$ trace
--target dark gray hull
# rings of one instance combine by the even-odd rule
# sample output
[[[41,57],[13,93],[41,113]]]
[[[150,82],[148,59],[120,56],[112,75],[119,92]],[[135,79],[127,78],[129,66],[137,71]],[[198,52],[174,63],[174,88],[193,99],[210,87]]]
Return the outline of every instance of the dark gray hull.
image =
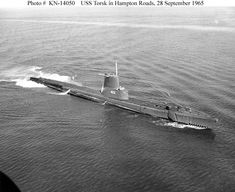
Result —
[[[105,102],[112,105],[125,109],[139,113],[170,120],[171,121],[177,122],[190,125],[194,125],[207,128],[212,128],[218,120],[212,118],[206,114],[196,111],[190,110],[186,108],[176,106],[172,107],[167,105],[161,104],[157,105],[154,103],[142,101],[131,97],[128,101],[124,101],[105,97],[98,91],[87,87],[82,87],[72,84],[62,82],[43,78],[39,78],[31,77],[30,80],[44,85],[51,88],[62,92],[70,90],[68,94],[78,97],[86,99],[97,102]]]

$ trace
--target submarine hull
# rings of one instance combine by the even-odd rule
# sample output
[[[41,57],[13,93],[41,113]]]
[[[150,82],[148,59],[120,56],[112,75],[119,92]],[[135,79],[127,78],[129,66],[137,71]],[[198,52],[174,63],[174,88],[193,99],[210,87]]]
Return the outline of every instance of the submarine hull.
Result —
[[[206,128],[212,128],[218,120],[212,118],[206,114],[196,111],[189,110],[184,108],[173,108],[171,109],[168,105],[160,104],[157,105],[154,103],[143,101],[130,97],[129,100],[120,100],[107,97],[103,96],[100,91],[89,88],[84,86],[80,86],[68,83],[58,81],[39,77],[39,78],[34,77],[30,77],[30,80],[40,84],[42,84],[50,88],[63,92],[70,90],[67,94],[96,102],[104,103],[102,102],[124,109],[151,116],[171,120],[169,121],[177,122],[190,125],[194,125]]]

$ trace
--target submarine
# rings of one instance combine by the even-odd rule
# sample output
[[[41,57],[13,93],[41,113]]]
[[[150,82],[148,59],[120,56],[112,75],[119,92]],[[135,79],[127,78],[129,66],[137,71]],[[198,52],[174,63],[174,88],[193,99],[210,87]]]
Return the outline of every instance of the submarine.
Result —
[[[104,76],[104,81],[102,86],[100,90],[95,90],[91,88],[83,86],[79,86],[74,84],[40,77],[30,77],[30,80],[61,92],[65,92],[70,95],[92,101],[110,105],[138,113],[151,116],[155,118],[159,118],[166,119],[172,122],[176,122],[188,125],[193,125],[201,127],[205,129],[209,128],[210,130],[218,120],[202,112],[197,111],[188,107],[184,107],[180,105],[172,103],[155,103],[146,101],[129,96],[128,90],[121,86],[119,81],[119,77],[117,65],[117,62],[115,63],[116,69],[115,73],[110,73],[98,74]]]

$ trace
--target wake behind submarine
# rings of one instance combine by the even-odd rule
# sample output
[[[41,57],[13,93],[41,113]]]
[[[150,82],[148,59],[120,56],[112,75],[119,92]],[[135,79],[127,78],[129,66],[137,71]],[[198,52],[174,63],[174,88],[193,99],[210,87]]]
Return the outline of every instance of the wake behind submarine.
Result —
[[[158,104],[137,99],[129,96],[128,91],[124,87],[120,86],[119,82],[119,78],[117,66],[117,61],[116,64],[116,73],[108,73],[102,74],[104,77],[104,81],[102,87],[100,91],[96,90],[86,87],[58,81],[44,78],[40,77],[30,77],[30,80],[61,92],[66,92],[71,95],[93,101],[107,104],[142,114],[149,115],[155,117],[166,119],[171,121],[180,123],[188,125],[194,125],[206,128],[210,128],[216,124],[217,119],[212,118],[206,114],[192,109],[188,107],[183,107],[179,105],[170,103],[171,104],[167,104],[163,103]]]

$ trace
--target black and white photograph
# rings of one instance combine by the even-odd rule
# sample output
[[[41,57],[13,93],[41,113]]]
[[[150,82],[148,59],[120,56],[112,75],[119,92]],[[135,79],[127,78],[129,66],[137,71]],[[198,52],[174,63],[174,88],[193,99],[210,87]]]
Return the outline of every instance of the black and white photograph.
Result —
[[[99,0],[0,0],[0,192],[235,192],[235,1],[230,0]]]

